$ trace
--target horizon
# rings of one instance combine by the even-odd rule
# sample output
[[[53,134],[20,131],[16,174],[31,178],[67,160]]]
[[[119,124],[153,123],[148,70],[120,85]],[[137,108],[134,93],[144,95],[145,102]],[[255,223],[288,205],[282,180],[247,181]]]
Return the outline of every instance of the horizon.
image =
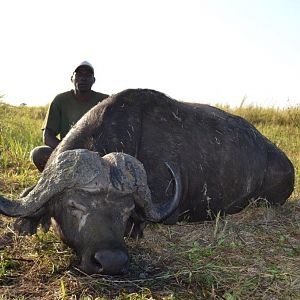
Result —
[[[296,109],[300,108],[300,103],[297,103],[290,105],[288,100],[287,100],[285,105],[276,105],[278,106],[272,105],[262,105],[258,103],[247,103],[246,99],[242,99],[240,103],[235,105],[229,103],[205,102],[189,101],[189,99],[176,99],[172,97],[171,96],[172,99],[183,102],[190,102],[199,103],[222,108],[237,109],[244,108],[242,109],[253,108],[270,109],[279,110]],[[32,104],[20,101],[6,101],[5,99],[5,95],[0,95],[0,104],[5,104],[17,107],[19,106],[34,107],[44,107],[44,106],[48,107],[50,105],[51,99],[50,101],[43,104],[36,104],[34,103]]]

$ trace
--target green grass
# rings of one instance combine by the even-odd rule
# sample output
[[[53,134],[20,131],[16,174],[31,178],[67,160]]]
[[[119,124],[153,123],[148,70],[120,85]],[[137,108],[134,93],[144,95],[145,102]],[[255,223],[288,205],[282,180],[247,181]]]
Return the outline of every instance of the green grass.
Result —
[[[46,107],[16,107],[8,105],[4,103],[0,103],[0,170],[0,186],[1,192],[13,194],[19,191],[25,187],[34,183],[38,175],[38,173],[30,162],[29,159],[29,152],[37,145],[42,145],[41,130],[42,123],[46,113]]]
[[[295,190],[287,204],[279,208],[271,208],[264,204],[253,203],[241,213],[223,218],[218,218],[213,222],[205,222],[197,224],[178,224],[173,226],[153,225],[147,227],[144,239],[138,241],[126,240],[131,256],[131,267],[128,275],[121,277],[99,276],[93,277],[82,274],[76,267],[76,258],[73,252],[59,241],[52,231],[45,234],[40,231],[32,237],[19,236],[13,229],[13,219],[0,216],[0,299],[120,299],[225,299],[229,300],[242,299],[300,299],[300,182],[299,178],[300,158],[300,108],[281,110],[250,107],[233,110],[226,107],[224,109],[240,115],[247,119],[272,141],[288,154],[296,169],[296,183]],[[29,160],[29,152],[35,146],[41,144],[41,127],[46,111],[46,107],[14,107],[0,102],[0,193],[15,198],[26,187],[36,182],[39,175]]]

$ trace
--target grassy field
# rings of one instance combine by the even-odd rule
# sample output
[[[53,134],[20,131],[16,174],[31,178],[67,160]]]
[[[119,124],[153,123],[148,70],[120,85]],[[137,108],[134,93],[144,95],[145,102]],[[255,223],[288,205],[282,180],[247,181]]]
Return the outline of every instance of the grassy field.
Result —
[[[152,225],[147,227],[144,239],[138,241],[128,240],[127,244],[131,255],[131,267],[128,275],[121,277],[99,276],[93,277],[82,274],[76,267],[76,259],[72,251],[61,243],[51,231],[45,234],[40,231],[32,237],[19,236],[13,229],[13,219],[0,216],[0,299],[164,299],[300,299],[300,152],[300,108],[281,110],[250,107],[233,110],[226,107],[224,109],[240,115],[252,122],[260,131],[287,153],[296,168],[296,181],[295,190],[288,202],[284,206],[275,209],[263,204],[258,205],[254,203],[241,213],[213,221],[196,224],[178,224],[174,226]],[[26,187],[35,183],[39,175],[28,159],[30,150],[35,146],[41,144],[41,133],[40,129],[46,111],[45,107],[15,107],[0,103],[0,193],[12,198],[17,198],[19,193]]]

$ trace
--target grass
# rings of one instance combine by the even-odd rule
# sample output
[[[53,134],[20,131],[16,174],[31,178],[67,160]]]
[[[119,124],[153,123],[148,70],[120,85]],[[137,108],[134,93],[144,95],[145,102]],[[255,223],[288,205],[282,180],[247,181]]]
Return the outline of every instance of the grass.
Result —
[[[4,103],[0,103],[0,187],[1,193],[8,193],[11,195],[29,185],[33,184],[36,180],[38,173],[28,159],[30,150],[37,145],[42,144],[41,135],[41,131],[42,121],[46,113],[46,107],[16,107],[8,105]]]
[[[279,208],[271,208],[264,204],[253,203],[241,213],[223,218],[218,218],[213,222],[204,222],[197,224],[179,224],[171,226],[153,225],[146,227],[145,238],[138,241],[126,240],[131,256],[131,271],[124,277],[96,276],[85,276],[76,267],[76,258],[73,252],[59,241],[52,231],[45,234],[40,231],[32,237],[19,236],[13,229],[13,219],[0,216],[0,299],[119,299],[139,300],[144,299],[224,299],[228,300],[245,299],[300,299],[300,189],[299,173],[300,163],[300,108],[281,110],[250,107],[233,110],[225,106],[225,109],[242,116],[252,122],[255,126],[288,154],[296,169],[296,183],[295,190],[287,204]],[[35,146],[41,144],[41,125],[46,112],[45,107],[14,107],[0,102],[0,193],[15,198],[26,187],[36,182],[39,175],[28,159],[30,150]]]

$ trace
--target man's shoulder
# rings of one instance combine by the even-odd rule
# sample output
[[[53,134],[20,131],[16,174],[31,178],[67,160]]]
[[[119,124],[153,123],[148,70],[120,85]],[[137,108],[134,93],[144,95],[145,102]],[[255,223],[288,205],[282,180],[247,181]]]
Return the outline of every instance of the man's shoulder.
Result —
[[[64,106],[66,103],[71,102],[73,97],[73,94],[72,89],[71,91],[67,91],[62,93],[57,94],[51,102],[51,106],[56,106],[60,107],[62,105]]]
[[[100,101],[110,96],[108,94],[100,93],[102,92],[91,91],[94,93],[95,97],[99,99]]]
[[[62,100],[68,99],[73,97],[73,93],[71,89],[70,91],[65,91],[67,92],[60,93],[56,95],[53,101]]]

